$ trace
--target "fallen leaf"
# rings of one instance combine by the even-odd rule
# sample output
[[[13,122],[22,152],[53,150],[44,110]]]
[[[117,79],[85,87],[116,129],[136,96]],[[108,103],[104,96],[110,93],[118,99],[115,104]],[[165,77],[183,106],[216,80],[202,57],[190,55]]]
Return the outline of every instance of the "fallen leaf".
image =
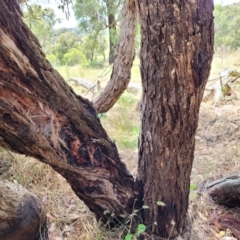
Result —
[[[215,236],[219,238],[223,237],[225,235],[225,231],[220,231],[218,234],[217,232]]]

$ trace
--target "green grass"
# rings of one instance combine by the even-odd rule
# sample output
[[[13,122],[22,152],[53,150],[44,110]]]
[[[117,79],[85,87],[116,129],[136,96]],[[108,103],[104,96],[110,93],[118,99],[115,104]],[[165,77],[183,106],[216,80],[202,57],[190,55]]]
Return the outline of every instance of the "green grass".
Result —
[[[133,150],[137,148],[138,142],[138,137],[140,129],[140,123],[139,119],[140,113],[136,109],[137,104],[140,96],[136,95],[126,92],[125,91],[113,108],[109,110],[105,115],[101,115],[101,122],[103,126],[109,135],[111,139],[113,139],[116,143],[118,148],[123,151],[129,149]]]

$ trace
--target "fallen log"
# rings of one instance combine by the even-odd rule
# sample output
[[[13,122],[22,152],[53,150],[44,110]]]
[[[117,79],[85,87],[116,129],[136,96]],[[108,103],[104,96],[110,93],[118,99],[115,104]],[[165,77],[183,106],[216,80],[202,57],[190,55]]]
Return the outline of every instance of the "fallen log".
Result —
[[[240,175],[235,175],[233,176],[225,177],[209,183],[208,184],[206,188],[208,192],[208,193],[215,202],[222,205],[229,207],[239,207],[240,205]]]
[[[24,240],[37,240],[39,239],[44,240],[48,239],[46,228],[46,214],[42,205],[40,198],[26,189],[19,185],[11,183],[0,181],[0,239],[9,240],[15,240],[19,239]]]
[[[73,77],[69,79],[69,81],[73,81],[76,85],[81,86],[81,87],[86,89],[90,92],[94,93],[95,92],[99,92],[101,90],[100,81],[98,80],[96,84],[93,83],[87,80],[74,77]]]
[[[68,80],[73,82],[77,85],[88,90],[90,92],[99,92],[101,89],[100,81],[98,80],[96,84],[93,83],[85,79],[75,78],[77,77],[73,77]],[[142,87],[139,85],[135,83],[131,83],[131,81],[128,85],[126,90],[132,93],[138,93],[142,91]]]

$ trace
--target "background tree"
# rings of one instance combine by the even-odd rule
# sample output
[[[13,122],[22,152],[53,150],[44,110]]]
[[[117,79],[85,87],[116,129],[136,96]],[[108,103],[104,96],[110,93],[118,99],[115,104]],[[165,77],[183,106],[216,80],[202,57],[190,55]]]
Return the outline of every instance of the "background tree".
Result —
[[[81,37],[75,31],[67,29],[63,30],[61,30],[62,33],[60,35],[57,30],[55,34],[56,38],[56,43],[53,48],[52,50],[53,54],[55,54],[61,63],[64,64],[64,55],[68,53],[72,48],[79,49],[82,42]]]
[[[82,64],[80,65],[84,66],[88,65],[88,61],[87,59],[83,53],[83,52],[76,48],[71,48],[68,52],[64,54],[62,61],[67,65],[72,66],[78,64]]]
[[[107,46],[105,37],[100,33],[98,34],[90,34],[87,36],[83,38],[83,42],[81,46],[81,49],[84,54],[85,54],[86,58],[92,62],[95,60],[96,60],[97,56],[101,55],[103,58],[104,61],[105,59],[105,53]]]
[[[24,11],[24,18],[26,22],[31,30],[37,37],[38,38],[45,53],[49,53],[49,49],[51,48],[52,40],[51,42],[54,32],[53,26],[54,27],[56,23],[60,22],[60,19],[56,17],[56,16],[53,9],[49,8],[43,8],[39,5],[34,4],[32,5],[28,6],[27,10]]]
[[[83,0],[77,0],[74,6],[74,10],[77,21],[78,19],[80,29],[84,31],[88,34],[98,35],[98,34],[108,28],[109,42],[109,63],[113,63],[115,54],[116,47],[118,42],[117,25],[120,19],[120,13],[119,9],[121,8],[121,0],[106,0],[102,1],[90,0],[89,1]]]
[[[239,30],[240,22],[240,18],[239,14],[240,10],[240,3],[235,3],[233,4],[224,6],[224,5],[217,4],[216,3],[214,12],[215,20],[215,46],[216,50],[219,48],[224,48],[229,47],[233,50],[235,50],[240,47],[240,28]]]

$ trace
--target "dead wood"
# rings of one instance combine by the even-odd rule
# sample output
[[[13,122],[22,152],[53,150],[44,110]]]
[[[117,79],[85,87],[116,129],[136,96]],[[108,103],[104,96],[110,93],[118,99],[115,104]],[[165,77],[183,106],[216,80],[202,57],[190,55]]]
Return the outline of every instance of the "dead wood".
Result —
[[[212,199],[219,204],[224,205],[228,207],[235,207],[240,206],[240,175],[234,175],[236,176],[231,176],[219,179],[215,181],[211,182],[207,185],[207,190]]]
[[[9,240],[15,240],[19,239],[24,240],[29,240],[38,239],[47,240],[47,235],[45,230],[44,232],[44,227],[46,223],[46,213],[39,197],[29,191],[21,186],[16,184],[0,181],[0,239]]]
[[[96,84],[93,83],[85,79],[75,78],[77,77],[73,77],[68,80],[74,82],[76,85],[86,89],[90,92],[99,92],[101,89],[100,81],[98,80]],[[138,93],[142,91],[142,89],[140,85],[135,83],[131,83],[131,81],[128,85],[126,90],[131,93]]]
[[[69,81],[73,81],[76,85],[80,86],[88,90],[93,89],[96,85],[91,82],[87,80],[74,77],[73,77],[69,79]]]

